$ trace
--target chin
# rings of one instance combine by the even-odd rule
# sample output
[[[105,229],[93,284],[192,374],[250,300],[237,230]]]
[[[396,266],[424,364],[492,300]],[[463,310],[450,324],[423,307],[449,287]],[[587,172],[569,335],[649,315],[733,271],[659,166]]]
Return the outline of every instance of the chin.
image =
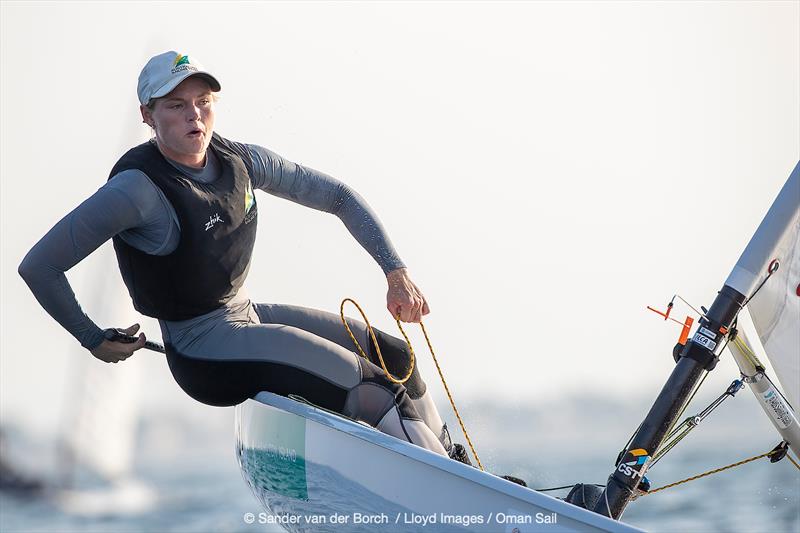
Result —
[[[209,144],[208,142],[202,141],[188,142],[184,147],[184,153],[192,155],[200,155],[204,154]]]

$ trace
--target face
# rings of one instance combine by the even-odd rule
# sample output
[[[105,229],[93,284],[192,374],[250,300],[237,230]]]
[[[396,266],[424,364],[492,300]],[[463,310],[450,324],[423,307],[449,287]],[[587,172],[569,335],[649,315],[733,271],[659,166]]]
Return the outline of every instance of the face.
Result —
[[[157,143],[161,151],[166,157],[188,166],[201,167],[205,162],[205,154],[213,133],[215,115],[214,102],[210,86],[200,77],[192,76],[180,83],[174,90],[164,97],[156,99],[152,110],[145,106],[140,107],[144,122],[155,129]]]

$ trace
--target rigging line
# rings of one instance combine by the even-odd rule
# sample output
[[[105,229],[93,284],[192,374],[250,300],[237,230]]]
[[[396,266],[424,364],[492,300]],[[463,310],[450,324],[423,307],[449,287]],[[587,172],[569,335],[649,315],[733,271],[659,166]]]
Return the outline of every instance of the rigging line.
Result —
[[[665,441],[672,439],[684,431],[684,427],[689,426],[694,418],[690,416],[686,418],[666,437]],[[665,442],[664,447],[669,443]]]
[[[740,309],[744,308],[760,290],[771,276],[775,272],[779,269],[780,265],[779,261],[775,258],[768,267],[768,274],[761,282],[751,295],[747,298],[741,306]]]
[[[750,346],[737,336],[733,339],[733,343],[741,350],[743,354],[750,364],[757,368],[764,368],[757,356],[750,347]]]
[[[800,470],[800,464],[793,459],[789,453],[788,452],[786,456],[793,465],[799,470]]]
[[[653,455],[653,459],[649,468],[651,468],[685,437],[717,407],[729,396],[730,386],[727,392],[713,402],[707,408],[697,415],[686,418],[665,440]]]
[[[749,345],[736,336],[733,341],[736,346],[740,349],[745,357],[768,381],[793,411],[794,408],[782,392],[780,388],[776,386],[767,373],[765,368]]]
[[[698,382],[690,396],[684,404],[680,412],[676,417],[671,428],[669,430],[670,433],[674,433],[676,431],[676,425],[685,412],[688,407],[709,374],[709,371],[706,371],[701,380]],[[719,353],[722,354],[727,346],[730,339],[730,337],[726,335],[726,341]],[[722,396],[726,396],[727,392],[722,395]]]
[[[603,493],[606,507],[607,511],[607,516],[613,519],[613,515],[611,511],[608,499],[608,491],[604,490]]]
[[[621,460],[623,455],[625,451],[627,451],[633,439],[638,432],[641,428],[642,427],[643,421],[642,421],[635,431],[632,433],[626,444],[618,457],[617,465]]]
[[[697,384],[689,397],[682,407],[679,413],[668,431],[668,435],[653,455],[653,461],[650,466],[652,466],[690,432],[697,424],[691,425],[676,438],[674,440],[670,440],[678,434],[683,426],[700,416],[698,423],[701,421],[730,395],[730,388],[718,398],[708,407],[697,416],[684,419],[679,425],[679,421],[703,384],[710,372],[705,370],[703,377]],[[728,344],[730,337],[726,335],[726,341],[719,353],[723,353]],[[679,298],[685,302],[679,295],[675,295]]]
[[[697,384],[694,389],[692,393],[685,403],[681,409],[680,413],[676,416],[675,420],[669,430],[670,434],[676,430],[676,426],[700,388],[709,374],[709,371],[706,370],[702,378]]]
[[[568,488],[572,489],[575,485],[571,485],[567,485],[558,487],[550,488],[536,488],[531,490],[533,490],[537,492],[545,492],[557,490],[560,490]],[[597,484],[587,484],[589,485],[593,485],[598,487],[605,488],[606,486],[607,485]]]
[[[676,426],[696,394],[699,390],[709,373],[707,370],[702,379],[695,387],[692,393],[681,409],[680,413],[676,416],[674,421],[668,432],[672,434],[677,431]],[[701,316],[705,316],[705,314],[699,311],[686,300],[678,294],[676,293],[673,298],[677,298],[684,302],[688,306],[696,313]],[[723,353],[729,341],[729,336],[726,336],[726,341],[719,353]],[[633,437],[633,434],[626,445],[626,449]],[[736,319],[734,319],[734,326],[736,323]]]
[[[720,356],[717,358],[720,359],[725,349],[730,341],[730,336],[728,335],[726,335],[725,339],[725,343],[722,347],[719,352]]]
[[[661,446],[666,446],[673,439],[679,436],[685,431],[685,428],[691,426],[692,422],[696,417],[694,416],[688,416],[665,438],[665,442]],[[657,449],[655,453],[657,453],[661,450]]]
[[[742,340],[737,335],[733,340],[734,344],[739,348],[745,357],[768,381],[793,411],[795,409],[782,392],[780,388],[776,386],[767,373],[765,368],[749,345]],[[736,324],[734,323],[734,329]],[[738,316],[736,320],[738,321]]]
[[[685,437],[707,417],[712,412],[729,397],[733,397],[743,385],[739,379],[734,381],[726,390],[726,391],[709,404],[706,408],[697,415],[685,419],[678,427],[674,429],[661,445],[655,452],[650,467],[651,467]],[[683,426],[687,427],[682,430]]]
[[[790,408],[794,411],[794,408],[788,400],[783,394],[780,389],[776,386],[775,385],[766,373],[765,371],[761,373],[764,375],[764,376],[780,395]]]
[[[770,456],[779,452],[776,450],[772,450],[766,453],[749,458],[723,467],[719,468],[666,485],[646,492],[638,491],[634,495],[632,499],[636,499],[645,496],[682,484],[730,469],[756,460],[761,458]]]
[[[705,317],[705,313],[703,313],[699,311],[687,301],[678,294],[674,295],[682,301],[694,311],[694,312],[700,316]]]
[[[673,439],[668,442],[662,444],[662,445],[653,456],[653,458],[648,468],[648,469],[652,469],[658,462],[688,434],[691,429],[689,426],[683,432]]]

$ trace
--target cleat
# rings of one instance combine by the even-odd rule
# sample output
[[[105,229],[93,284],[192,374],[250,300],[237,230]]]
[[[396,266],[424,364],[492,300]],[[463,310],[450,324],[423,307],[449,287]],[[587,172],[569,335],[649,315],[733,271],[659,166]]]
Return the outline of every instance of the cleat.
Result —
[[[508,475],[504,475],[499,477],[525,487],[527,487],[527,483],[523,480],[514,476]]]
[[[470,466],[473,466],[464,446],[457,443],[452,446],[448,453],[450,458],[457,461]]]

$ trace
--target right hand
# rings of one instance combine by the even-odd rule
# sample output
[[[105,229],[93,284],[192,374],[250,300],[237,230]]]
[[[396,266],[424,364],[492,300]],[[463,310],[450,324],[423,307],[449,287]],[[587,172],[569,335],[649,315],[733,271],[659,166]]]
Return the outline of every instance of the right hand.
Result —
[[[404,322],[413,322],[417,323],[421,322],[422,316],[427,315],[430,311],[428,304],[424,296],[418,287],[411,281],[407,268],[403,267],[390,272],[386,275],[388,284],[387,299],[387,307],[393,318],[398,319]]]
[[[107,363],[115,363],[123,361],[132,355],[135,351],[144,347],[146,340],[144,333],[140,333],[136,341],[132,343],[121,342],[117,341],[105,340],[98,346],[91,351],[92,355],[98,359]],[[121,331],[127,335],[132,336],[138,331],[140,326],[135,324]]]

